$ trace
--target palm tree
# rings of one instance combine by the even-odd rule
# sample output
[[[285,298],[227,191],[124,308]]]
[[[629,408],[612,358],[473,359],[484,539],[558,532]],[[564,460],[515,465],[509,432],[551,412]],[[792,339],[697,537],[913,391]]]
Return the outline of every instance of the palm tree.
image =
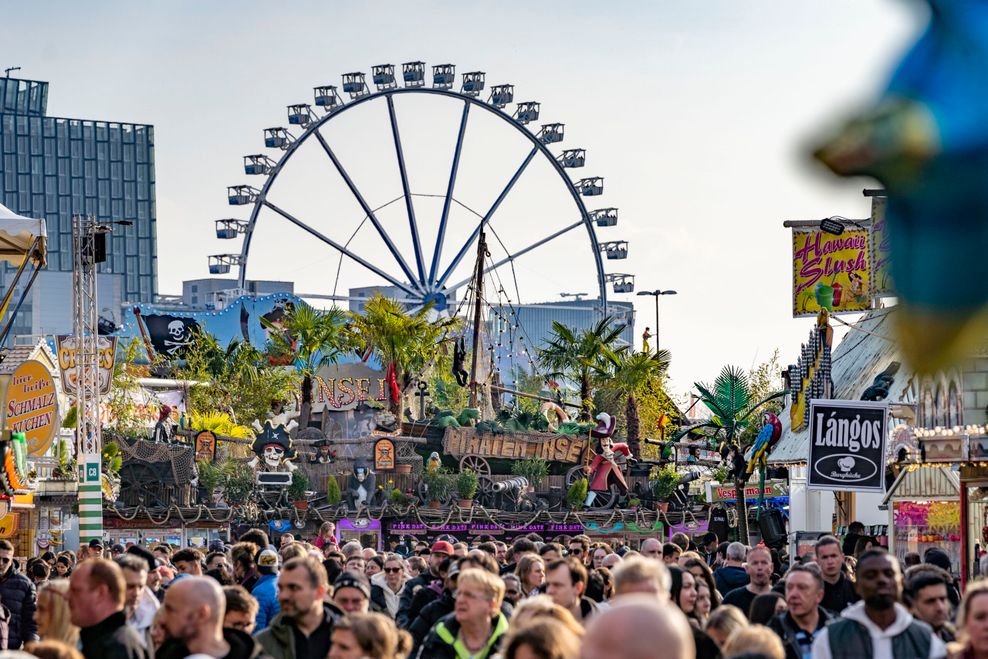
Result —
[[[540,364],[549,371],[548,376],[568,378],[580,384],[580,420],[585,421],[591,419],[592,401],[592,387],[594,376],[606,372],[609,366],[617,361],[617,342],[625,328],[623,324],[614,325],[611,317],[605,317],[588,329],[583,330],[578,333],[571,328],[557,321],[552,322],[552,335],[544,348],[539,351],[538,359]]]
[[[788,391],[773,392],[761,400],[752,403],[747,375],[739,367],[725,366],[710,387],[698,383],[694,385],[700,395],[700,402],[707,406],[713,415],[709,421],[686,428],[677,435],[678,439],[693,431],[709,430],[711,439],[719,439],[722,456],[726,456],[730,450],[737,456],[743,456],[751,443],[746,437],[755,438],[753,433],[744,433],[753,415],[767,403],[787,395]],[[747,544],[749,540],[744,490],[747,480],[744,470],[735,467],[731,469],[737,496],[739,539]]]
[[[430,321],[428,305],[410,314],[401,303],[378,294],[366,302],[362,313],[349,313],[348,333],[355,344],[377,351],[383,366],[393,365],[398,386],[402,393],[414,382],[415,378],[434,362],[447,335],[461,327],[461,320],[456,318],[446,318]],[[392,410],[401,420],[403,413],[403,395],[392,401]]]
[[[290,357],[302,379],[301,394],[300,424],[302,429],[308,427],[311,416],[313,377],[318,368],[324,365],[336,363],[350,347],[348,334],[345,330],[347,315],[337,307],[322,311],[305,304],[297,304],[288,311],[280,327],[261,317],[262,325],[270,331],[271,350],[277,355]]]
[[[617,358],[608,374],[608,386],[614,389],[625,398],[626,433],[629,446],[633,456],[637,458],[641,458],[641,436],[638,401],[638,394],[643,385],[663,377],[669,368],[671,357],[668,351],[660,349],[657,353],[637,352],[621,350],[616,354]]]

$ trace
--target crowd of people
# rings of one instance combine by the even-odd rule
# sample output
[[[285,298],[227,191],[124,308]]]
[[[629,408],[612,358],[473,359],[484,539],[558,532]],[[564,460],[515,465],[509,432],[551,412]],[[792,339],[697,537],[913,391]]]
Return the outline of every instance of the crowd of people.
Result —
[[[533,534],[514,539],[510,545],[485,535],[468,544],[447,536],[428,543],[409,537],[392,540],[386,553],[354,541],[338,544],[333,523],[325,523],[314,538],[304,540],[285,533],[273,544],[265,531],[251,528],[230,545],[214,540],[205,551],[162,544],[105,547],[96,541],[74,552],[46,553],[19,566],[12,544],[0,539],[0,656],[33,656],[42,659],[259,659],[572,659],[692,659],[923,658],[988,659],[988,581],[972,582],[961,596],[946,553],[935,549],[898,561],[875,542],[844,544],[832,535],[819,538],[812,549],[789,564],[776,550],[703,536],[698,545],[682,533],[667,542],[647,537],[637,548],[594,541],[584,535],[543,538]]]

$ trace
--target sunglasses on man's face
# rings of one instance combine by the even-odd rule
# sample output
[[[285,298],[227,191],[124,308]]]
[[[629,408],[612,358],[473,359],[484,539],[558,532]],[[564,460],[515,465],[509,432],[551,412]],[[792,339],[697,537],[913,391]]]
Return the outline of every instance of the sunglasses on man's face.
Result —
[[[13,562],[13,559],[9,557],[0,557],[0,564],[7,564]]]
[[[570,554],[582,554],[583,552],[582,548],[577,547],[575,548],[570,548],[569,551]]]
[[[383,572],[390,573],[398,573],[402,571],[402,569],[397,567],[385,567]]]

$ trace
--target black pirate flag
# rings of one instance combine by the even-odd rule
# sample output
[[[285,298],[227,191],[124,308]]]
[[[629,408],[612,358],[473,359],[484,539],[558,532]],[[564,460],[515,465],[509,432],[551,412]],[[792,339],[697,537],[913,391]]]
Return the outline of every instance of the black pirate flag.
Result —
[[[182,358],[194,340],[195,335],[201,330],[197,321],[191,318],[168,315],[151,314],[142,316],[151,342],[155,350],[158,354],[170,359]]]

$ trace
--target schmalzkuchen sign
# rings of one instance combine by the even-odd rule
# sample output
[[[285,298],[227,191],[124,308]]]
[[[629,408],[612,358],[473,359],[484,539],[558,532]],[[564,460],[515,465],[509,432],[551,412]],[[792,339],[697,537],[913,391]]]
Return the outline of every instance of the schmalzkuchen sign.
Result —
[[[888,403],[882,402],[831,400],[813,400],[810,409],[810,432],[807,488],[814,489],[885,492],[885,452],[888,422]]]

